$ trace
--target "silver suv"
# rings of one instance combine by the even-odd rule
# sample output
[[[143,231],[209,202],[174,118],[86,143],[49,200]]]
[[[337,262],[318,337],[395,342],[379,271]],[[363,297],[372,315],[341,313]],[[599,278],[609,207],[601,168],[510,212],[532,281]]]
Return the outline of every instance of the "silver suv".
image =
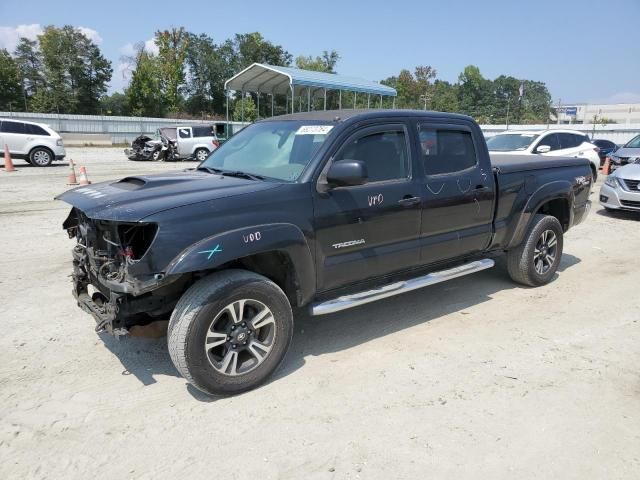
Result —
[[[179,159],[194,158],[199,161],[204,161],[209,155],[213,151],[218,148],[220,144],[215,133],[215,126],[211,125],[195,125],[193,126],[180,126],[176,127],[177,157]]]
[[[4,119],[0,119],[0,156],[4,157],[4,146],[7,145],[12,158],[25,160],[34,166],[43,167],[49,166],[55,160],[63,160],[66,154],[61,136],[46,125],[32,122]]]

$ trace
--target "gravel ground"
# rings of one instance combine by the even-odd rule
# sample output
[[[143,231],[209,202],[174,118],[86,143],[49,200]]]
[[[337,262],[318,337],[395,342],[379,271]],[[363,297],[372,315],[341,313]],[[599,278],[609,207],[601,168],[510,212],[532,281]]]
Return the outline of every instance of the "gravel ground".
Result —
[[[94,320],[75,306],[69,286],[71,242],[60,228],[69,207],[51,199],[66,188],[67,164],[41,170],[16,161],[19,173],[0,172],[0,228],[4,254],[0,258],[0,318],[4,326],[0,348],[0,478],[163,478],[360,479],[492,478],[640,479],[640,294],[640,216],[607,214],[596,204],[586,222],[568,233],[560,270],[554,282],[538,289],[519,288],[508,279],[504,266],[338,314],[315,319],[299,313],[292,350],[274,379],[262,388],[235,397],[211,399],[188,386],[170,362],[165,339],[116,339],[94,333]],[[128,163],[120,149],[68,148],[69,156],[86,167],[93,182],[139,173],[175,170],[194,164]]]

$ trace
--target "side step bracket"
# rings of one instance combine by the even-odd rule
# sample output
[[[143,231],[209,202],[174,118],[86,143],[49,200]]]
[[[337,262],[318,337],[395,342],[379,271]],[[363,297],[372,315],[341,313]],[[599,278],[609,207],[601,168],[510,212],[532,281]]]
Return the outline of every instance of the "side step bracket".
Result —
[[[320,303],[313,304],[311,308],[312,315],[321,315],[333,313],[396,295],[425,287],[431,285],[473,273],[493,267],[495,263],[492,259],[483,259],[474,261],[449,269],[433,272],[426,275],[414,278],[409,280],[397,282],[373,289],[353,294],[343,296]]]

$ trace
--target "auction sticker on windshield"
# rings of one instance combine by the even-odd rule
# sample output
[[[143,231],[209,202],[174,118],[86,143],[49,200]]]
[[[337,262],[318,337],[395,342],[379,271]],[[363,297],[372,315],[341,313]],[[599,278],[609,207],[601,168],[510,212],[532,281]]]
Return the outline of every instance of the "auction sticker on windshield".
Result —
[[[331,125],[312,125],[308,126],[302,126],[296,131],[296,135],[323,135],[328,133],[334,127]]]

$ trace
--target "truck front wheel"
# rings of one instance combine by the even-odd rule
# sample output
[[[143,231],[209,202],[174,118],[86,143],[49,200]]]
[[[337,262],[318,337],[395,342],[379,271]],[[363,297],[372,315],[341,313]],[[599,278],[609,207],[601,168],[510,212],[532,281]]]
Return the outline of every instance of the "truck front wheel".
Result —
[[[168,345],[171,358],[177,369],[187,381],[203,392],[216,395],[236,394],[253,388],[264,382],[277,368],[283,360],[293,335],[293,316],[290,304],[285,294],[277,285],[261,275],[242,270],[227,270],[214,273],[200,280],[188,289],[178,302],[172,314],[168,329]]]
[[[515,282],[534,287],[543,285],[550,282],[558,267],[561,259],[563,248],[563,231],[558,219],[552,216],[536,214],[524,239],[520,245],[507,253],[507,262],[509,275]]]

